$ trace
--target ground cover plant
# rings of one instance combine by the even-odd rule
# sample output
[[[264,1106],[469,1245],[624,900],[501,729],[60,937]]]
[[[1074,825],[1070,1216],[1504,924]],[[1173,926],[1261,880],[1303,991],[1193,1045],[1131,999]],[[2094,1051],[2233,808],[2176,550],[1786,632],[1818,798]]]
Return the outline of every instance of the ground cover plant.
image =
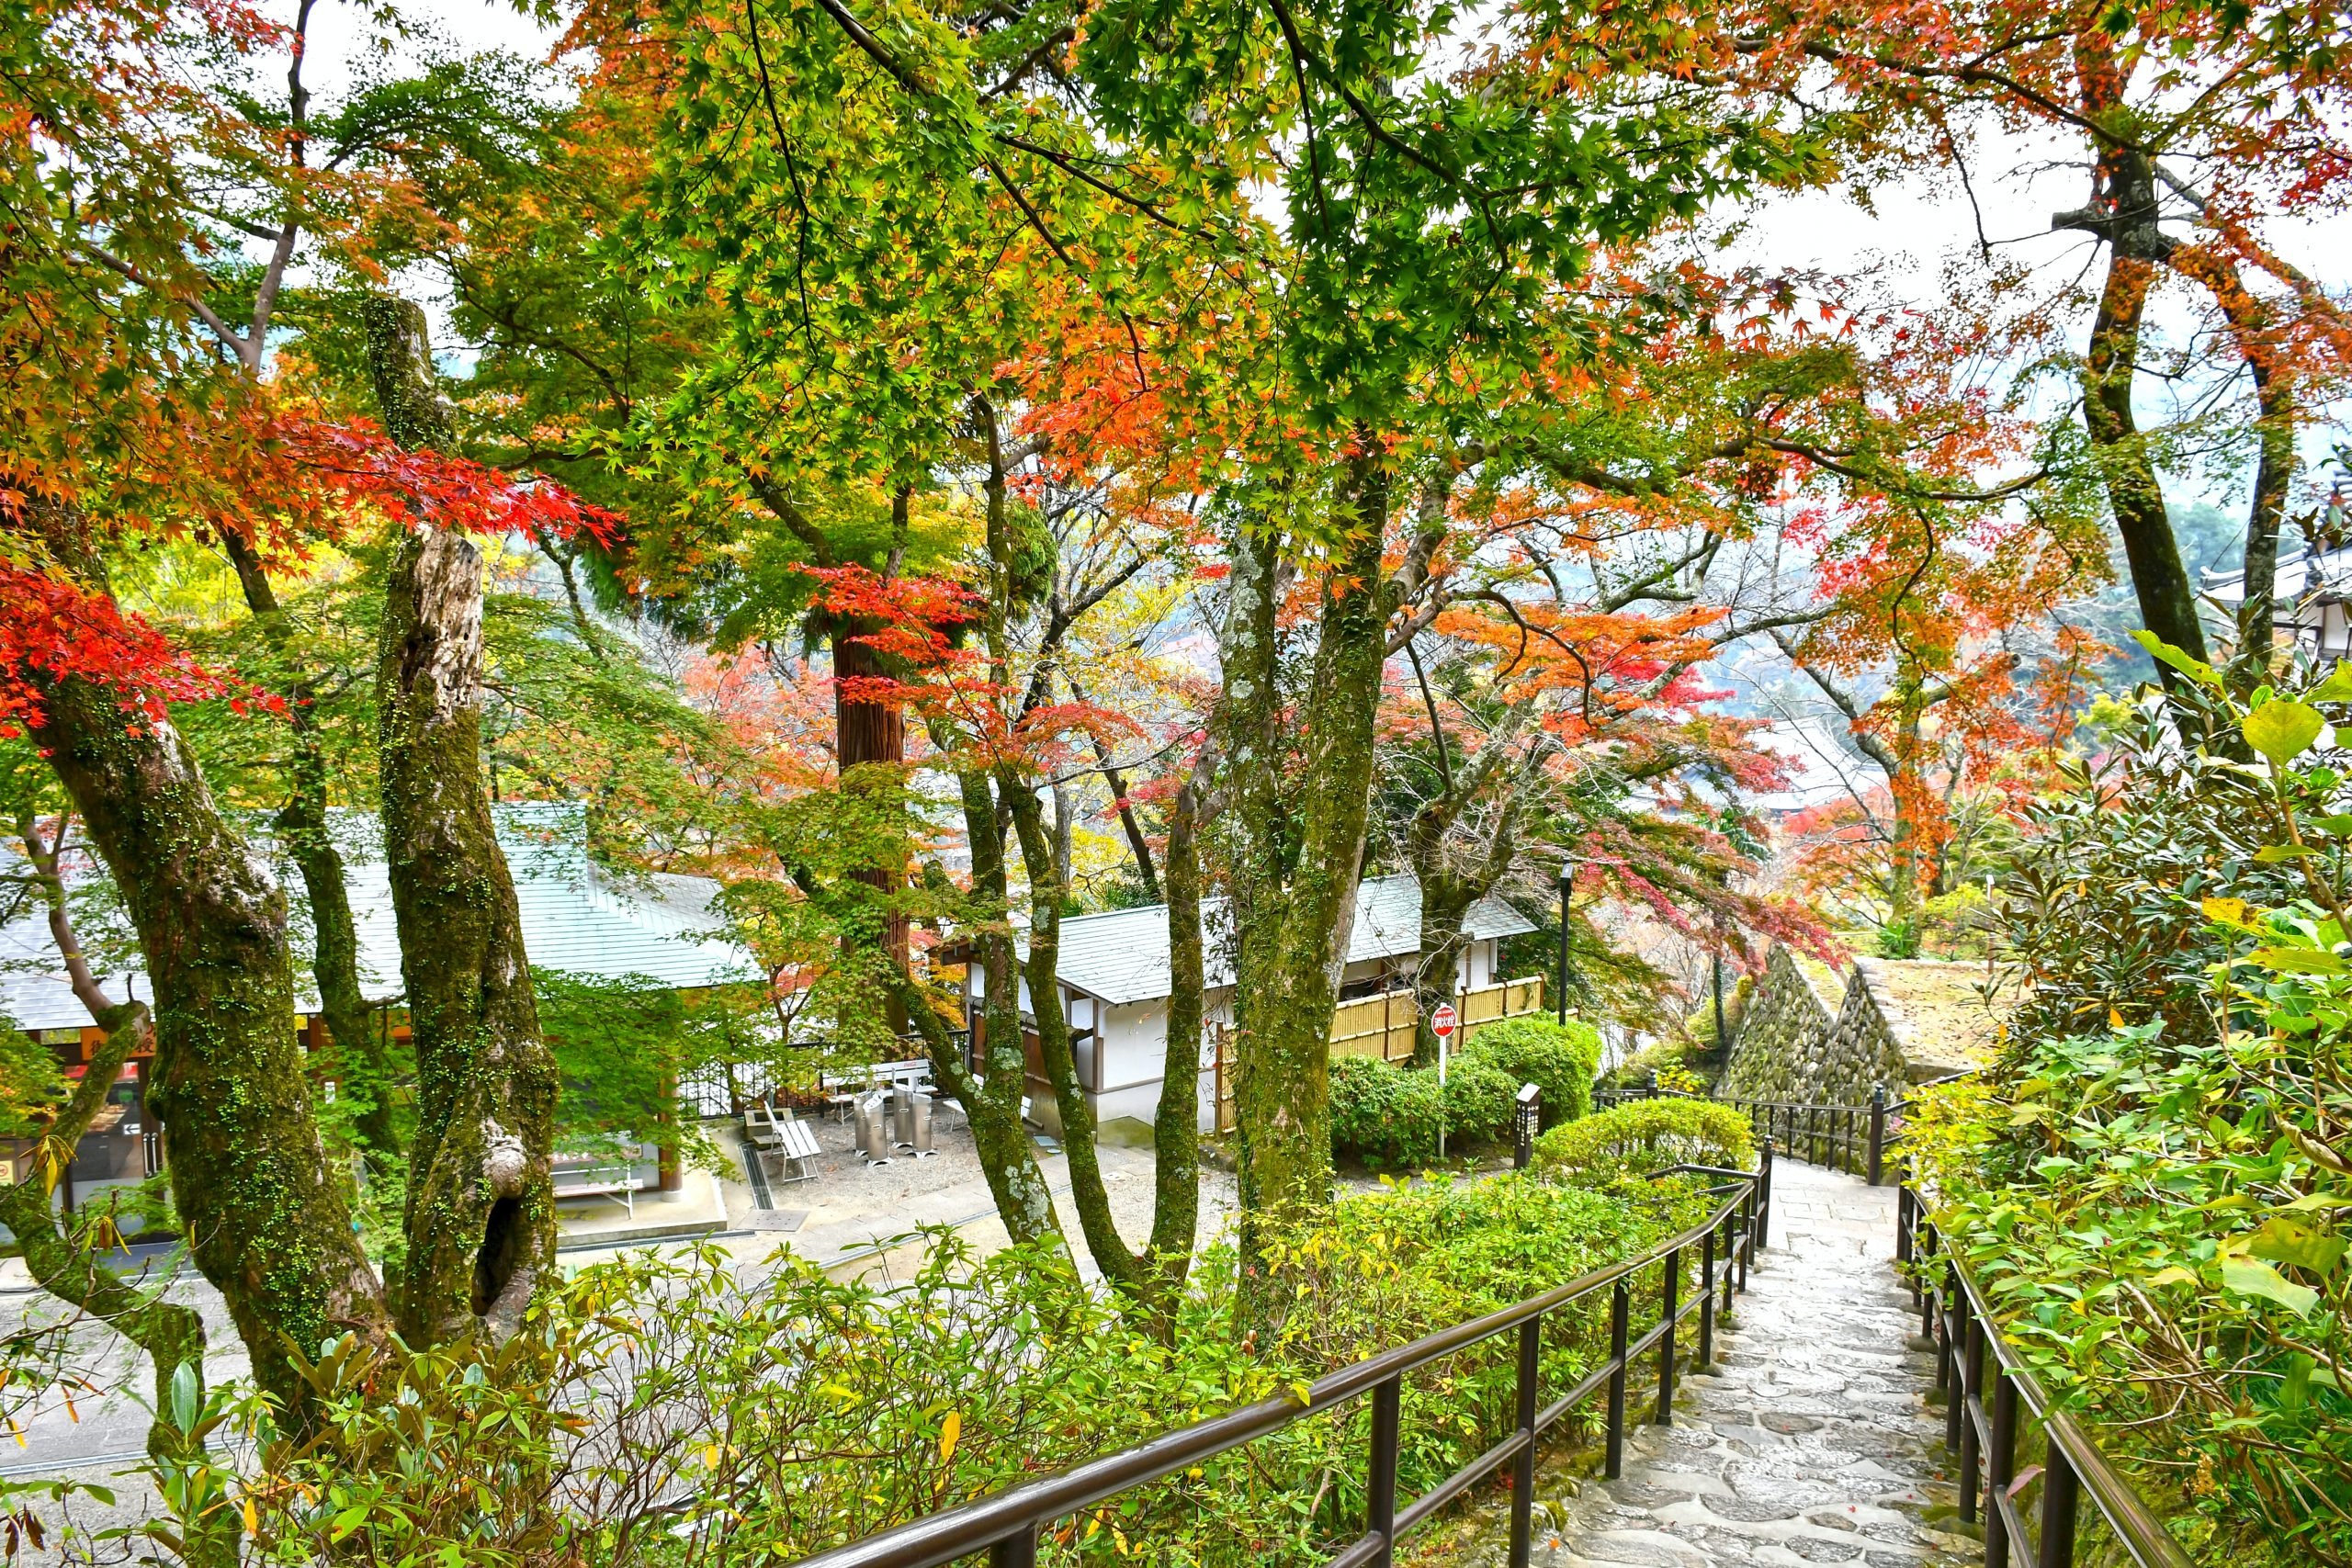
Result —
[[[2026,857],[2011,907],[2007,944],[2036,989],[1990,1074],[1933,1095],[1915,1122],[1912,1147],[1934,1192],[1939,1223],[1987,1289],[2007,1335],[2052,1387],[2090,1418],[2199,1560],[2335,1564],[2352,1561],[2352,1351],[2346,1339],[2352,1289],[2342,1217],[2352,1202],[2352,966],[2346,913],[2345,755],[2317,746],[2329,722],[2346,723],[2352,676],[2230,696],[2213,671],[2176,655],[2190,700],[2158,710],[2039,815],[2050,854]],[[2182,746],[2176,724],[2204,744]]]
[[[144,1537],[70,1543],[68,1556],[161,1550],[165,1558],[231,1520],[248,1561],[277,1563],[707,1564],[786,1560],[997,1489],[1180,1424],[1283,1393],[1361,1357],[1516,1301],[1638,1250],[1695,1221],[1712,1201],[1682,1183],[1605,1190],[1524,1175],[1470,1184],[1433,1183],[1363,1195],[1268,1238],[1297,1309],[1266,1338],[1237,1323],[1239,1258],[1228,1246],[1206,1253],[1167,1338],[1077,1274],[1063,1249],[1016,1248],[982,1258],[951,1234],[933,1235],[911,1280],[839,1281],[788,1256],[764,1279],[746,1280],[718,1249],[594,1265],[544,1296],[525,1331],[499,1345],[471,1339],[423,1349],[344,1339],[303,1369],[317,1415],[307,1435],[277,1427],[252,1398],[187,1389],[176,1419],[208,1429],[215,1457],[154,1472],[174,1517]],[[1315,1419],[1065,1523],[1046,1544],[1063,1562],[1298,1562],[1360,1528],[1365,1411]],[[1515,1337],[1505,1337],[1411,1379],[1405,1395],[1400,1487],[1409,1496],[1491,1447],[1511,1422]],[[1545,1337],[1544,1386],[1557,1392],[1606,1354],[1606,1292]],[[1654,1312],[1657,1278],[1649,1270],[1635,1310]]]

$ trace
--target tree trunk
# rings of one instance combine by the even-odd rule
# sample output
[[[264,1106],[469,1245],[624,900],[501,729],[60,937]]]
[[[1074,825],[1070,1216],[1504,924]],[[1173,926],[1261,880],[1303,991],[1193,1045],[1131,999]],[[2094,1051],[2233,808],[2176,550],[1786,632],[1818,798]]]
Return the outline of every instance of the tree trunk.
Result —
[[[383,819],[389,878],[400,939],[420,1093],[404,1221],[408,1246],[397,1310],[403,1333],[418,1346],[450,1338],[480,1324],[507,1333],[554,1266],[555,1213],[549,1165],[559,1076],[540,1032],[514,888],[482,786],[480,746],[481,555],[462,537],[425,528],[406,539],[390,572],[379,682]]]
[[[2247,288],[2235,264],[2202,246],[2180,246],[2168,253],[2174,267],[2204,286],[2223,312],[2236,347],[2251,374],[2257,401],[2257,466],[2247,515],[2243,558],[2244,597],[2238,611],[2233,679],[2242,694],[2267,680],[2274,651],[2278,547],[2287,499],[2297,469],[2295,437],[2299,413],[2292,378],[2279,362],[2279,350],[2273,341],[2269,307]]]
[[[363,1145],[371,1152],[398,1152],[389,1104],[392,1074],[363,992],[358,970],[358,945],[343,863],[329,827],[331,773],[315,715],[316,682],[305,673],[286,693],[292,754],[288,763],[287,797],[275,820],[279,838],[302,878],[313,930],[312,974],[327,1031],[344,1064],[346,1092],[356,1086],[365,1105],[355,1123]],[[280,658],[299,660],[293,631],[258,554],[242,536],[225,530],[220,536],[259,633]]]
[[[1144,1301],[1155,1330],[1164,1337],[1172,1334],[1174,1309],[1182,1298],[1197,1235],[1199,1198],[1199,1077],[1204,1016],[1205,970],[1202,918],[1202,868],[1198,834],[1203,795],[1215,771],[1214,751],[1205,751],[1169,805],[1165,862],[1170,963],[1170,993],[1163,1054],[1163,1079],[1154,1120],[1155,1180],[1153,1228],[1147,1246]]]
[[[1023,779],[1007,769],[996,780],[999,796],[1010,808],[1030,886],[1029,953],[1023,967],[1043,1065],[1056,1099],[1073,1202],[1089,1251],[1105,1278],[1134,1299],[1144,1292],[1147,1272],[1144,1261],[1131,1253],[1117,1232],[1100,1164],[1095,1115],[1077,1076],[1071,1036],[1057,982],[1059,926],[1066,888],[1067,865],[1046,825],[1033,780]]]
[[[1238,1168],[1245,1269],[1264,1286],[1266,1222],[1310,1214],[1330,1201],[1329,1057],[1331,1020],[1351,934],[1368,816],[1374,715],[1385,660],[1388,594],[1382,564],[1390,479],[1368,438],[1363,454],[1351,459],[1340,503],[1349,513],[1346,547],[1324,590],[1317,650],[1306,698],[1295,855],[1287,876],[1276,881],[1278,857],[1259,845],[1244,871],[1264,886],[1244,908],[1237,1004],[1236,1102],[1240,1138]],[[1244,1307],[1262,1322],[1280,1308],[1269,1294]],[[1242,831],[1259,837],[1261,826],[1248,821]]]
[[[402,1335],[420,1347],[484,1327],[495,1335],[513,1331],[537,1288],[552,1277],[556,1232],[550,1162],[560,1077],[540,1032],[515,897],[482,783],[481,739],[482,570],[481,553],[462,537],[424,525],[404,539],[390,572],[378,673],[381,817],[420,1087],[404,1219],[407,1247],[397,1306]],[[388,430],[404,444],[419,444],[438,426],[420,311],[404,301],[376,299],[368,310],[370,355]]]
[[[905,715],[899,702],[850,695],[839,682],[884,679],[889,675],[879,654],[861,638],[881,629],[875,624],[853,621],[836,626],[831,639],[834,662],[837,757],[842,786],[845,792],[900,787],[906,753]],[[881,957],[888,968],[908,970],[911,953],[910,924],[902,908],[889,908],[884,911],[879,936]],[[854,869],[854,879],[875,888],[884,900],[894,902],[905,881],[904,862],[887,859]],[[895,995],[885,993],[892,1031],[904,1032],[910,1019]]]
[[[1019,1110],[1026,1090],[1026,1056],[1021,1026],[1019,981],[1009,922],[1003,824],[986,777],[965,772],[958,779],[973,863],[972,888],[977,904],[971,939],[986,979],[980,1029],[984,1083],[975,1083],[905,969],[892,970],[902,981],[901,999],[917,1032],[925,1039],[937,1080],[947,1086],[967,1111],[986,1179],[1009,1235],[1018,1244],[1061,1237],[1060,1224]]]
[[[2157,227],[2154,166],[2143,153],[2109,150],[2102,154],[2092,207],[2057,216],[2054,226],[2095,232],[2108,243],[2108,267],[2087,347],[2083,376],[2085,425],[2125,551],[2143,624],[2153,635],[2200,660],[2207,657],[2203,629],[2154,467],[2132,406],[2145,304],[2156,265],[2168,254],[2172,243]],[[2169,689],[2181,677],[2160,662],[2158,672]]]
[[[256,1380],[299,1427],[308,1390],[288,1361],[288,1348],[314,1355],[323,1340],[349,1329],[373,1337],[384,1328],[380,1292],[325,1157],[296,1032],[283,892],[217,808],[189,750],[168,721],[130,718],[111,692],[77,680],[49,682],[33,672],[46,712],[36,735],[75,805],[138,931],[152,988],[155,1048],[147,1101],[168,1138],[171,1190],[197,1266],[219,1290],[251,1358]]]

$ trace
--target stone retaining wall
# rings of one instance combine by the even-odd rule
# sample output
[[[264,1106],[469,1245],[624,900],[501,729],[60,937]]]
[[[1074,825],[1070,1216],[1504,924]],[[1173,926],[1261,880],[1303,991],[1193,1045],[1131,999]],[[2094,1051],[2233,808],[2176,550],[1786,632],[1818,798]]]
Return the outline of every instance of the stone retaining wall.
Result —
[[[1997,1036],[1997,1008],[1973,990],[1974,966],[1929,961],[1854,960],[1842,978],[1829,966],[1778,947],[1741,1020],[1718,1093],[1726,1097],[1823,1104],[1866,1104],[1875,1084],[1894,1089],[1976,1065]]]

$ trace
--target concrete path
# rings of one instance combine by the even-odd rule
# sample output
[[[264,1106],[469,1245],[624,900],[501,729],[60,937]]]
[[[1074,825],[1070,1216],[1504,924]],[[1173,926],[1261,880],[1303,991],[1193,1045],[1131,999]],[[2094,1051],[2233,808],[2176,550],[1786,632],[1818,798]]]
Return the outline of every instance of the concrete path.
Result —
[[[1853,1563],[1859,1568],[1961,1568],[1973,1544],[1928,1523],[1953,1521],[1941,1418],[1923,1400],[1932,1382],[1932,1357],[1907,1348],[1917,1321],[1891,1269],[1894,1193],[1833,1172],[1785,1160],[1776,1167],[1772,1225],[1715,1375],[1689,1376],[1680,1387],[1672,1427],[1639,1426],[1629,1436],[1622,1481],[1588,1483],[1563,1505],[1566,1517],[1557,1532],[1539,1532],[1534,1562],[1549,1568],[1797,1568],[1815,1563]]]

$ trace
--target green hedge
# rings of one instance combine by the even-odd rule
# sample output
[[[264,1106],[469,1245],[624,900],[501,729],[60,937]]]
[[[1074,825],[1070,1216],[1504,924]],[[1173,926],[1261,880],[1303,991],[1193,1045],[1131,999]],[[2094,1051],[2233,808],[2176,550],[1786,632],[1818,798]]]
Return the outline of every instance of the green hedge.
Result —
[[[1747,1168],[1753,1158],[1753,1138],[1747,1117],[1730,1107],[1698,1100],[1662,1099],[1632,1101],[1555,1129],[1539,1139],[1537,1156],[1540,1167],[1573,1172],[1652,1171],[1680,1163]]]
[[[1340,1056],[1330,1066],[1330,1112],[1334,1154],[1354,1157],[1374,1169],[1403,1170],[1425,1166],[1437,1160],[1441,1099],[1435,1070],[1407,1067],[1366,1056]],[[1506,1134],[1519,1082],[1483,1059],[1466,1056],[1450,1064],[1443,1096],[1443,1124],[1449,1150],[1456,1152]]]
[[[1580,1020],[1563,1024],[1539,1015],[1524,1015],[1481,1025],[1460,1059],[1488,1064],[1511,1080],[1513,1088],[1531,1081],[1541,1088],[1541,1126],[1549,1128],[1589,1115],[1600,1054],[1599,1032]]]

